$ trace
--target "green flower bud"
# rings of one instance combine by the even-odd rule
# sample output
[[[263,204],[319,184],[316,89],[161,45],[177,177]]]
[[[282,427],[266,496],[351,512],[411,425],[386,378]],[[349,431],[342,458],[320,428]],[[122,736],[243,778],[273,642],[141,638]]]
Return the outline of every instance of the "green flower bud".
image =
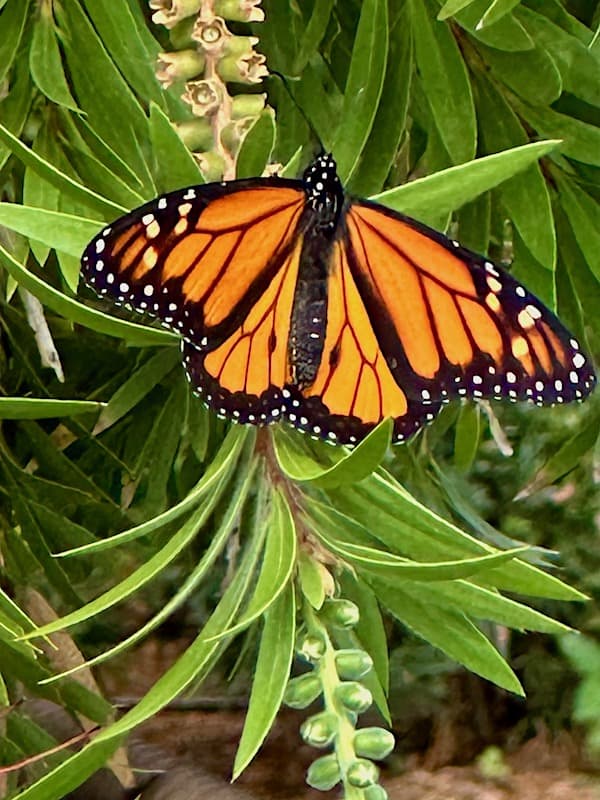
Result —
[[[320,758],[314,761],[308,769],[306,781],[311,787],[321,791],[328,791],[335,787],[337,783],[341,780],[341,773],[336,755],[331,754]]]
[[[255,118],[258,117],[265,107],[266,99],[266,95],[262,93],[256,94],[240,94],[233,97],[231,109],[231,118],[235,120],[247,117]]]
[[[361,714],[369,708],[373,701],[373,696],[367,688],[357,681],[345,681],[335,688],[335,696],[346,708],[359,714]]]
[[[300,729],[301,736],[306,743],[314,747],[319,748],[326,747],[332,743],[338,731],[338,720],[334,713],[324,711],[309,717],[302,725]]]
[[[201,74],[204,69],[205,63],[204,56],[195,49],[186,49],[168,53],[160,53],[157,58],[156,67],[155,71],[157,79],[165,89],[169,87],[175,82],[179,80],[188,80]]]
[[[297,650],[298,654],[310,662],[316,662],[320,660],[324,654],[326,647],[324,641],[319,637],[312,635],[306,635],[298,642]]]
[[[373,699],[371,692],[364,686],[360,683],[355,681],[343,682],[335,688],[335,697],[349,710],[360,714],[367,710],[371,706]]]
[[[223,81],[250,84],[258,83],[269,74],[265,64],[266,59],[264,55],[252,51],[244,56],[227,55],[218,61],[217,68],[217,72]]]
[[[368,727],[356,731],[354,738],[354,747],[356,752],[359,756],[379,760],[383,759],[392,752],[395,742],[394,737],[391,732],[379,727]]]
[[[214,12],[230,20],[245,22],[260,22],[264,21],[264,13],[262,9],[256,7],[260,4],[260,0],[214,0]]]
[[[149,0],[150,9],[154,11],[152,15],[152,21],[156,24],[161,24],[168,28],[172,28],[183,19],[198,13],[201,6],[201,0]]]
[[[328,621],[334,626],[346,629],[354,627],[358,622],[360,617],[359,610],[356,604],[351,601],[344,599],[334,599],[329,601],[324,605],[322,615]]]
[[[374,784],[376,784],[379,778],[379,769],[370,761],[366,759],[356,759],[347,770],[346,777],[349,783],[353,786],[364,789]]]
[[[364,796],[365,800],[389,800],[388,794],[384,788],[378,784],[374,784],[366,789],[364,792]]]
[[[373,662],[370,656],[365,651],[358,649],[344,649],[336,652],[335,656],[336,666],[338,674],[342,679],[357,680],[361,678],[369,672],[373,666]]]
[[[317,699],[322,692],[322,686],[318,677],[313,673],[306,673],[306,674],[290,679],[287,685],[284,697],[284,703],[293,708],[300,709],[304,709]]]

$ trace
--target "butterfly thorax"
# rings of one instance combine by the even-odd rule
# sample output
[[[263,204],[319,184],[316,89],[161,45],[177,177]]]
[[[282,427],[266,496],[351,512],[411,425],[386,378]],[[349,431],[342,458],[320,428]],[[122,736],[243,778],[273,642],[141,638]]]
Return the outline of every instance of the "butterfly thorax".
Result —
[[[307,200],[307,218],[309,230],[328,232],[332,233],[336,230],[344,201],[344,192],[336,170],[336,164],[331,154],[322,154],[305,171],[302,181]]]

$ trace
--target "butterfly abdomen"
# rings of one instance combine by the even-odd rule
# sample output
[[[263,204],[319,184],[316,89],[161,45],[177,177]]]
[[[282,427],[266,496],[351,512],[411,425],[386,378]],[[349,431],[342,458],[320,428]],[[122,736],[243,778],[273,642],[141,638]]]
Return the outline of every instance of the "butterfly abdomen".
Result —
[[[332,245],[332,238],[321,234],[309,233],[305,238],[300,257],[300,263],[292,312],[288,345],[288,356],[293,384],[302,390],[314,382],[322,358],[327,322],[327,266]]]

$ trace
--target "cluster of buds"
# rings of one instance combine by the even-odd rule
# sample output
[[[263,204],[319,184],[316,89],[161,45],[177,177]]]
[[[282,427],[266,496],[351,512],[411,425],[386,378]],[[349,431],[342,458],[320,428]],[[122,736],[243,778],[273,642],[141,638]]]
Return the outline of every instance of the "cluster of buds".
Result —
[[[257,37],[234,35],[228,28],[225,20],[244,22],[262,22],[265,13],[259,7],[260,0],[149,0],[153,22],[169,28],[174,51],[161,53],[158,58],[156,70],[157,78],[166,89],[175,83],[184,83],[182,98],[190,107],[196,119],[177,126],[182,139],[194,153],[206,178],[210,180],[235,177],[235,159],[243,138],[265,108],[266,95],[253,93],[230,95],[226,83],[253,85],[258,83],[268,74],[264,57],[254,49],[258,41]]]
[[[393,749],[394,739],[391,733],[378,727],[356,729],[358,715],[365,712],[372,704],[374,698],[362,681],[372,670],[374,664],[368,653],[358,647],[336,649],[331,641],[336,635],[336,630],[348,632],[359,622],[359,613],[356,605],[349,600],[327,600],[318,613],[307,612],[306,619],[309,628],[301,634],[297,643],[297,654],[312,666],[311,670],[289,681],[284,700],[288,706],[298,709],[306,708],[321,698],[325,709],[307,718],[300,730],[305,742],[316,748],[334,747],[332,752],[315,760],[308,771],[307,782],[314,788],[327,792],[342,781],[346,789],[362,790],[365,800],[386,800],[387,794],[378,782],[379,771],[373,761],[385,758]]]

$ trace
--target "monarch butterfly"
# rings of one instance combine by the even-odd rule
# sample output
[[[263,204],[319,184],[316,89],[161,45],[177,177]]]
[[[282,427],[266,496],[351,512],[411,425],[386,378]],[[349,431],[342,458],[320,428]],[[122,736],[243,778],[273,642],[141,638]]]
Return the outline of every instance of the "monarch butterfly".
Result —
[[[265,424],[283,419],[302,430],[334,442],[356,444],[385,417],[394,418],[394,442],[405,440],[436,416],[444,404],[457,397],[527,400],[540,405],[580,400],[592,391],[596,375],[578,343],[551,311],[503,269],[417,221],[372,202],[345,195],[331,154],[322,154],[306,170],[301,180],[258,178],[195,186],[161,196],[113,223],[93,239],[82,256],[83,278],[99,295],[109,295],[115,303],[152,315],[181,335],[183,360],[190,383],[211,409],[241,423]]]

